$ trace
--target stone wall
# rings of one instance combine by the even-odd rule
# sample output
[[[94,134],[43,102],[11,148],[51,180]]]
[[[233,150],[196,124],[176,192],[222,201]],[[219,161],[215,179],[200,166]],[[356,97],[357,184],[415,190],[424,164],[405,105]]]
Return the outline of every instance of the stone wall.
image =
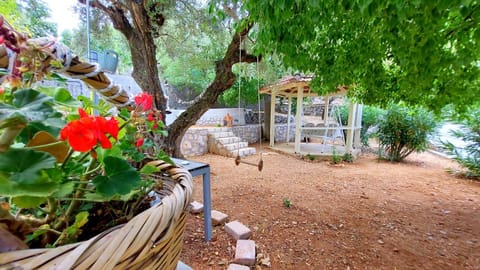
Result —
[[[207,143],[208,139],[208,130],[205,128],[189,128],[185,134],[182,140],[181,147],[181,151],[184,156],[200,156],[206,154],[208,151],[208,147]]]
[[[245,109],[241,108],[240,110],[237,108],[224,108],[222,109],[210,109],[202,115],[200,119],[196,123],[196,125],[203,126],[214,126],[219,125],[223,126],[223,120],[228,112],[233,118],[233,126],[241,126],[245,125]],[[166,124],[169,125],[182,113],[186,110],[170,110],[171,114],[167,114],[166,120]]]
[[[208,153],[208,130],[216,127],[193,127],[188,129],[184,136],[182,140],[181,147],[181,151],[184,156],[200,156]],[[233,133],[244,141],[246,141],[249,143],[254,143],[259,142],[259,125],[248,125],[246,126],[234,126],[232,129]]]
[[[276,124],[275,127],[275,135],[274,140],[275,138],[275,143],[280,142],[278,143],[283,143],[287,141],[287,124]],[[290,126],[290,142],[296,141],[295,140],[295,126],[296,125],[292,124]]]
[[[244,141],[245,141],[249,143],[255,143],[259,142],[260,133],[260,127],[257,125],[248,125],[244,126],[235,126],[231,129],[235,135],[235,136],[239,137]]]

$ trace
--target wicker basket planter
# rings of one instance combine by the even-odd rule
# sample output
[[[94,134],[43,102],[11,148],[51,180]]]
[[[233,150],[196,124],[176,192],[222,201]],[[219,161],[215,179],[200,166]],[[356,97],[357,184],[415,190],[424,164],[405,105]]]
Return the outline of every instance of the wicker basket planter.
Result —
[[[0,269],[102,269],[176,269],[183,242],[183,234],[186,222],[186,211],[191,199],[193,188],[192,177],[187,170],[174,166],[163,161],[154,161],[150,163],[161,169],[161,173],[157,173],[158,181],[162,181],[161,190],[156,190],[162,198],[160,202],[135,217],[127,223],[110,229],[86,241],[54,248],[35,249],[14,251],[0,254]]]

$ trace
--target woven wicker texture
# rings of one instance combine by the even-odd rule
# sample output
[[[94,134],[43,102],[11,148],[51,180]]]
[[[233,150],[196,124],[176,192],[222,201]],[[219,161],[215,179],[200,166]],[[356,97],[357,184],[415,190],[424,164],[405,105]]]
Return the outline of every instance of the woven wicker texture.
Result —
[[[98,93],[102,98],[120,108],[125,107],[128,109],[133,109],[132,102],[128,94],[121,86],[114,83],[100,68],[97,64],[93,64],[81,61],[79,57],[73,54],[69,48],[52,38],[41,37],[41,38],[31,39],[28,41],[46,49],[49,53],[42,62],[47,68],[71,78],[79,79],[86,83],[92,89]],[[4,44],[0,44],[0,68],[6,69],[11,71],[15,68],[16,62],[16,53],[7,48]],[[50,60],[57,59],[62,60],[63,67],[59,69],[49,65]]]
[[[186,211],[191,199],[193,188],[192,177],[187,170],[174,166],[163,161],[154,161],[150,163],[161,169],[161,173],[157,173],[162,184],[162,189],[157,191],[162,197],[161,201],[135,217],[127,223],[113,228],[86,241],[50,249],[33,249],[2,253],[0,257],[0,269],[96,269],[100,270],[111,269],[176,269],[183,242],[183,235],[186,219]]]

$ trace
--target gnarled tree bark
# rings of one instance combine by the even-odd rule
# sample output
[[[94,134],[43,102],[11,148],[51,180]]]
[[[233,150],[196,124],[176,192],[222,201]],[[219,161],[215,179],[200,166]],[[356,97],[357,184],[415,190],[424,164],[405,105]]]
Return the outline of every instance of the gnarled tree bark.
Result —
[[[116,1],[110,0],[108,5],[103,3],[107,1],[93,0],[89,5],[99,9],[109,16],[115,28],[121,32],[126,38],[130,47],[133,66],[132,76],[144,91],[154,95],[156,107],[164,114],[166,110],[166,100],[159,80],[156,56],[156,46],[154,40],[154,31],[162,26],[165,20],[162,14],[156,14],[155,18],[149,17],[145,1]],[[212,83],[196,98],[194,103],[167,128],[168,136],[164,141],[163,149],[169,154],[175,157],[182,157],[181,150],[181,141],[187,129],[195,123],[217,100],[220,95],[234,84],[236,77],[232,70],[233,65],[240,62],[252,63],[257,61],[257,57],[249,54],[245,50],[240,50],[241,40],[244,40],[253,25],[249,24],[242,31],[234,34],[223,59],[216,62],[216,76]],[[78,0],[85,5],[87,0]],[[131,17],[126,17],[127,11]]]

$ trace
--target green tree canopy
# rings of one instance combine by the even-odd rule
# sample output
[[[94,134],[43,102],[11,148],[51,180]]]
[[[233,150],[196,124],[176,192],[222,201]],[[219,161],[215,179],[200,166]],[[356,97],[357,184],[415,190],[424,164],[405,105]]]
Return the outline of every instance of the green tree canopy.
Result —
[[[252,20],[258,24],[258,42],[263,53],[277,53],[282,59],[284,64],[295,69],[316,74],[316,78],[312,86],[322,92],[333,91],[339,85],[349,85],[352,95],[366,103],[384,105],[391,101],[403,100],[411,104],[422,104],[437,110],[450,103],[461,109],[480,100],[478,92],[480,40],[480,10],[477,1],[446,0],[434,1],[423,0],[409,1],[398,0],[380,1],[358,1],[344,0],[332,1],[298,0],[258,1],[246,0],[244,6],[248,11]]]
[[[50,14],[50,10],[44,1],[40,0],[2,0],[0,3],[0,12],[10,24],[20,31],[28,33],[31,37],[39,37],[51,35],[56,37],[57,31],[57,27],[55,23],[48,21]]]

